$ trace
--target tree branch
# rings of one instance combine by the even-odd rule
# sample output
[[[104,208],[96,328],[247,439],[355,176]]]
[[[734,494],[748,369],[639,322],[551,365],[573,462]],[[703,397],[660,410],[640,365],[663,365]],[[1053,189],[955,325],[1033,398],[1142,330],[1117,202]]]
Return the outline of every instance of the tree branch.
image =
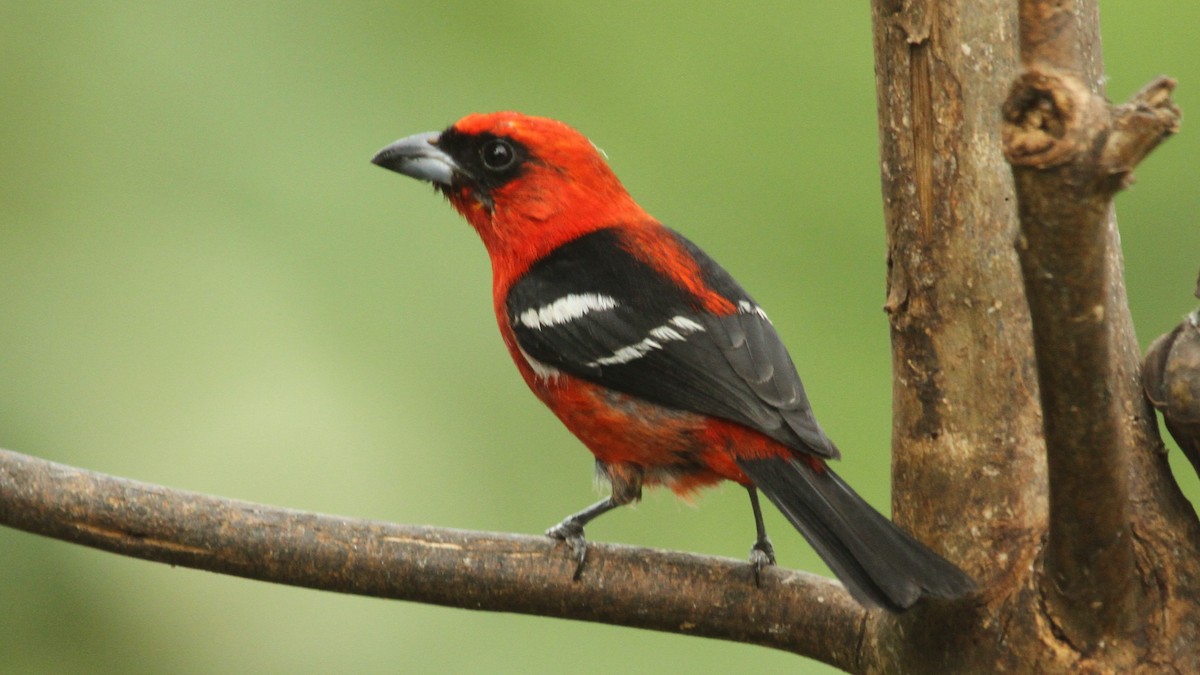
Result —
[[[1196,471],[1200,475],[1200,308],[1190,313],[1172,331],[1157,338],[1148,348],[1142,369],[1144,389],[1147,397],[1162,415],[1166,427]],[[1193,294],[1200,299],[1200,279]]]
[[[1044,421],[1050,494],[1050,516],[1043,587],[1051,614],[1068,641],[1085,654],[1127,634],[1138,617],[1134,546],[1131,529],[1131,435],[1124,411],[1138,409],[1123,374],[1136,371],[1127,348],[1133,338],[1123,291],[1111,198],[1126,183],[1135,164],[1176,128],[1179,114],[1170,99],[1171,80],[1156,80],[1125,106],[1110,109],[1100,90],[1098,18],[1072,1],[1022,0],[1020,7],[1022,60],[1026,69],[1014,84],[1004,108],[1004,150],[1013,168],[1021,227],[1018,248],[1033,325],[1034,343]]]
[[[588,567],[579,583],[571,581],[574,564],[555,541],[542,537],[476,532],[358,520],[296,511],[203,495],[91,472],[0,449],[0,524],[124,555],[247,578],[331,591],[481,610],[503,611],[584,620],[756,644],[794,652],[852,672],[858,670],[859,648],[867,614],[836,581],[801,572],[771,568],[763,571],[763,588],[756,588],[750,567],[743,561],[616,545],[589,544]]]

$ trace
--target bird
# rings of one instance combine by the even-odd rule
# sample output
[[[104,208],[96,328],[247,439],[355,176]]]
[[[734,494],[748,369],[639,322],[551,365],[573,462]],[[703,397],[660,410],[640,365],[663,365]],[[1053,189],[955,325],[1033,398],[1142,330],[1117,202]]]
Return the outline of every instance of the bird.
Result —
[[[726,480],[747,489],[757,532],[748,558],[760,588],[764,568],[775,565],[775,549],[765,530],[758,492],[762,492],[809,542],[850,593],[863,606],[901,613],[924,597],[954,600],[976,591],[974,579],[881,515],[828,466],[841,453],[818,424],[795,365],[767,314],[732,276],[695,244],[642,209],[611,169],[603,152],[579,131],[558,120],[507,111],[469,114],[443,130],[407,136],[384,147],[371,158],[375,165],[432,184],[479,234],[492,264],[494,314],[505,346],[527,386],[594,455],[597,475],[611,486],[611,495],[552,526],[545,535],[564,542],[576,562],[575,579],[582,574],[586,557],[585,526],[600,515],[640,499],[644,486],[665,486],[681,496]]]

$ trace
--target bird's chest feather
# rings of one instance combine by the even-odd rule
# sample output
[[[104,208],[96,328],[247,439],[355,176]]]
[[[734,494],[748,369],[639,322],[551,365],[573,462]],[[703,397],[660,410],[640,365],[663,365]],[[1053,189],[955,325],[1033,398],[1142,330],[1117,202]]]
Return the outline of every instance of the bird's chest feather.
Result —
[[[526,383],[533,392],[592,452],[600,461],[608,463],[633,462],[647,467],[679,463],[700,446],[700,438],[706,427],[706,417],[695,413],[663,407],[562,372],[533,358],[520,349],[503,320],[501,328],[511,356]]]

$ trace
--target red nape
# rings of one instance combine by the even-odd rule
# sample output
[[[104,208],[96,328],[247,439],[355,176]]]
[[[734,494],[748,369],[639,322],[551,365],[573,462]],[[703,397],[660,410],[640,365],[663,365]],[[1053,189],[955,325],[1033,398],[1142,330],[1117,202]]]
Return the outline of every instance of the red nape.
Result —
[[[706,285],[703,280],[703,275],[697,262],[669,232],[656,222],[647,226],[622,228],[621,233],[627,251],[655,269],[695,297],[706,311],[720,315],[728,315],[736,312],[736,305]]]

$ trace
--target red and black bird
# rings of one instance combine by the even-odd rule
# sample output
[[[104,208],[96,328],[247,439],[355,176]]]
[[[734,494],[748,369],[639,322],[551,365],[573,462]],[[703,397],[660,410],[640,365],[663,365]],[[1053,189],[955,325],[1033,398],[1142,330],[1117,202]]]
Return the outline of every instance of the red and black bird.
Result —
[[[594,454],[599,474],[612,485],[611,496],[565,519],[546,533],[569,544],[583,567],[585,524],[607,511],[639,499],[644,485],[666,485],[680,495],[728,479],[748,489],[758,531],[750,556],[756,570],[775,561],[763,524],[757,490],[761,490],[808,540],[858,601],[900,612],[922,597],[955,598],[974,590],[970,577],[890,522],[854,492],[825,463],[840,454],[816,420],[792,360],[763,309],[721,266],[685,237],[659,223],[634,201],[589,139],[560,121],[508,112],[469,115],[443,131],[409,136],[383,148],[371,161],[380,166],[434,184],[477,231],[491,257],[495,314],[505,343],[527,385]]]

